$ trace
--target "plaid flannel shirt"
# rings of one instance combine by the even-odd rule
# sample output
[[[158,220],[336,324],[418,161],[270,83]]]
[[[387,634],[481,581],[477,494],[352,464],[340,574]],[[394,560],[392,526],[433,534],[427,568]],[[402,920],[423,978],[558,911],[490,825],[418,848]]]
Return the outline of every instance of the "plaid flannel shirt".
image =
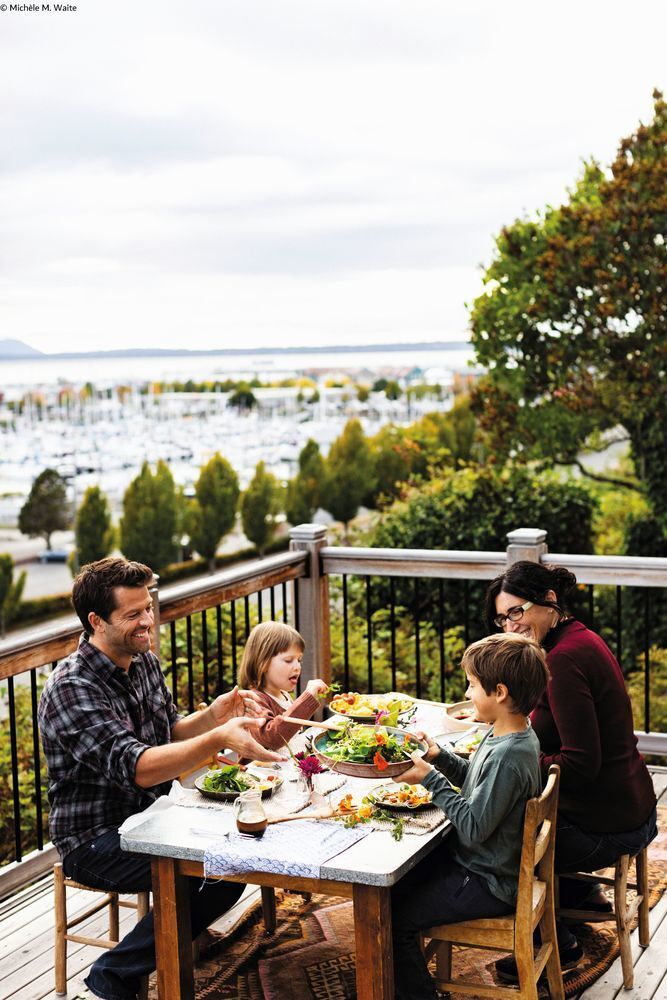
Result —
[[[151,652],[134,656],[128,672],[117,666],[89,642],[88,635],[84,631],[77,650],[58,665],[49,678],[41,696],[38,713],[41,736],[48,767],[50,813],[49,824],[51,838],[62,858],[77,847],[119,826],[131,814],[144,810],[160,795],[169,791],[170,781],[144,790],[134,782],[138,758],[149,747],[171,742],[171,729],[180,717],[165,683],[158,658]]]

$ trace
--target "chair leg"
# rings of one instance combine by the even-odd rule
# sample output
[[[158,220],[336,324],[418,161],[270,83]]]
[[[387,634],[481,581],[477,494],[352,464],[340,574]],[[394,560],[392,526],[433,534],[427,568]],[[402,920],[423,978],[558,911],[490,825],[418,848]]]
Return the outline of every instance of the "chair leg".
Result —
[[[108,914],[109,912],[109,940],[119,942],[119,899],[117,893],[113,892],[109,894]]]
[[[147,891],[137,892],[137,922],[144,918],[143,917],[147,915],[150,909],[150,893]]]
[[[58,862],[54,866],[54,895],[55,929],[54,959],[55,963],[55,993],[64,996],[67,992],[67,943],[65,935],[67,931],[66,894],[62,864]]]
[[[266,935],[271,935],[275,933],[277,923],[275,891],[271,886],[263,886],[261,889],[262,909]]]
[[[650,941],[649,918],[649,894],[647,849],[643,848],[635,858],[637,886],[637,892],[641,897],[641,901],[639,905],[639,943],[642,948],[648,947]]]
[[[554,911],[547,901],[544,914],[539,926],[542,944],[551,946],[551,951],[545,967],[551,1000],[564,1000],[564,987],[557,940],[556,924]]]
[[[439,982],[450,982],[452,977],[452,946],[451,942],[442,941],[438,943],[436,951],[436,980]]]
[[[630,937],[627,915],[627,885],[630,856],[625,854],[618,859],[615,867],[614,890],[614,906],[616,925],[619,942],[624,988],[631,989],[633,985],[634,975]]]

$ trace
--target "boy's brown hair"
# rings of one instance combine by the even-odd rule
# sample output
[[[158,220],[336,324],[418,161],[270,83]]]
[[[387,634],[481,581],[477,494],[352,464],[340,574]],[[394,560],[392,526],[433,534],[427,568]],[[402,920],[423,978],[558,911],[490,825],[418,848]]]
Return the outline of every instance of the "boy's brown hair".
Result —
[[[282,622],[268,621],[256,625],[251,631],[245,646],[238,676],[239,686],[246,688],[262,689],[265,675],[273,657],[295,646],[303,653],[306,644],[297,630]]]
[[[462,665],[467,672],[478,679],[486,694],[491,695],[499,684],[505,685],[518,713],[528,716],[547,687],[549,676],[545,653],[538,643],[524,636],[513,633],[491,635],[470,645],[465,651],[462,660]]]

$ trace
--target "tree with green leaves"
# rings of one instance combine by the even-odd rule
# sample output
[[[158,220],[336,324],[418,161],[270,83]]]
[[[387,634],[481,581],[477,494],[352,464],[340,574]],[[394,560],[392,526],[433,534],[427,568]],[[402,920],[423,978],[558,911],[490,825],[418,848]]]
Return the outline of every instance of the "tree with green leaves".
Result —
[[[0,637],[4,637],[6,629],[18,612],[27,576],[26,572],[22,571],[17,579],[13,579],[14,563],[10,554],[0,554]]]
[[[369,441],[372,457],[374,477],[373,491],[364,498],[364,503],[368,506],[375,506],[378,501],[385,503],[394,499],[399,493],[402,484],[409,480],[422,451],[412,436],[409,428],[402,428],[392,424],[386,424]]]
[[[612,439],[628,439],[639,483],[618,478],[613,481],[644,492],[662,528],[667,533],[667,357],[665,353],[667,309],[667,104],[656,90],[653,119],[622,141],[609,171],[590,161],[564,204],[503,228],[497,239],[495,256],[486,273],[483,293],[474,302],[471,315],[472,341],[479,363],[489,369],[476,392],[477,407],[496,458],[540,459],[547,464],[574,465],[596,479],[580,456],[584,448],[603,450]]]
[[[18,521],[19,531],[31,537],[42,537],[46,540],[47,550],[51,550],[51,535],[54,531],[65,530],[70,527],[71,517],[64,480],[55,469],[46,468],[34,481],[27,499],[20,511]]]
[[[105,495],[98,486],[87,487],[77,512],[75,522],[75,551],[77,568],[105,557],[111,552],[115,539],[108,502]]]
[[[235,408],[240,411],[247,411],[253,408],[257,402],[256,397],[252,390],[252,387],[247,382],[240,382],[230,396],[228,401],[228,405]]]
[[[256,467],[255,473],[241,499],[241,513],[243,529],[246,536],[256,547],[260,556],[263,557],[267,546],[273,538],[277,526],[276,517],[280,510],[280,486],[274,475],[266,471],[264,461],[260,461]]]
[[[195,486],[195,498],[189,507],[186,523],[190,535],[192,547],[204,558],[208,559],[210,572],[214,571],[216,553],[222,539],[234,526],[240,490],[237,475],[232,466],[220,453],[216,453],[201,470]]]
[[[321,505],[322,494],[326,478],[325,463],[316,440],[309,439],[301,451],[298,458],[299,470],[294,479],[290,481],[287,492],[286,509],[287,520],[293,525],[311,522],[315,512]]]
[[[375,486],[375,475],[371,450],[359,420],[353,419],[348,421],[340,436],[333,442],[326,463],[327,476],[322,505],[337,520],[343,523],[345,536],[347,536],[348,523],[356,514],[364,498],[372,494]]]
[[[166,462],[159,460],[154,474],[148,462],[144,462],[140,473],[129,485],[123,497],[123,514],[120,524],[120,547],[126,558],[144,563],[157,572],[173,561],[176,555],[175,537],[178,529],[178,499],[173,477]]]

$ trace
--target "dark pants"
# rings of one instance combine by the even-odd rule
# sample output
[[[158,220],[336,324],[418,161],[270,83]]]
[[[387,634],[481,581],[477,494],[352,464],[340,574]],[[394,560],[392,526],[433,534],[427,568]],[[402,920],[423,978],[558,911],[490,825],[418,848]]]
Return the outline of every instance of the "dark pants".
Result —
[[[451,859],[447,846],[443,847],[422,861],[392,888],[392,921],[394,970],[396,989],[395,996],[401,1000],[436,1000],[437,992],[420,947],[419,930],[433,925],[483,917],[501,916],[513,912],[513,907],[492,895],[484,879],[465,870]]]
[[[151,890],[151,863],[148,857],[130,853],[121,849],[119,832],[111,831],[77,848],[63,859],[63,868],[66,876],[95,888],[123,893]],[[123,939],[115,948],[104,952],[91,968],[85,983],[91,990],[107,1000],[134,1000],[140,987],[140,979],[156,968],[153,912],[149,912]],[[192,938],[196,937],[237,901],[245,888],[243,884],[220,881],[202,884],[201,880],[190,878],[189,883]]]
[[[592,872],[615,864],[619,857],[624,854],[635,855],[652,841],[657,835],[657,813],[655,807],[644,824],[636,829],[625,833],[606,834],[585,832],[558,814],[554,866],[556,872]],[[590,890],[590,886],[583,882],[560,878],[561,901],[575,909]],[[567,926],[557,923],[559,947],[561,951],[574,945],[576,939]]]

